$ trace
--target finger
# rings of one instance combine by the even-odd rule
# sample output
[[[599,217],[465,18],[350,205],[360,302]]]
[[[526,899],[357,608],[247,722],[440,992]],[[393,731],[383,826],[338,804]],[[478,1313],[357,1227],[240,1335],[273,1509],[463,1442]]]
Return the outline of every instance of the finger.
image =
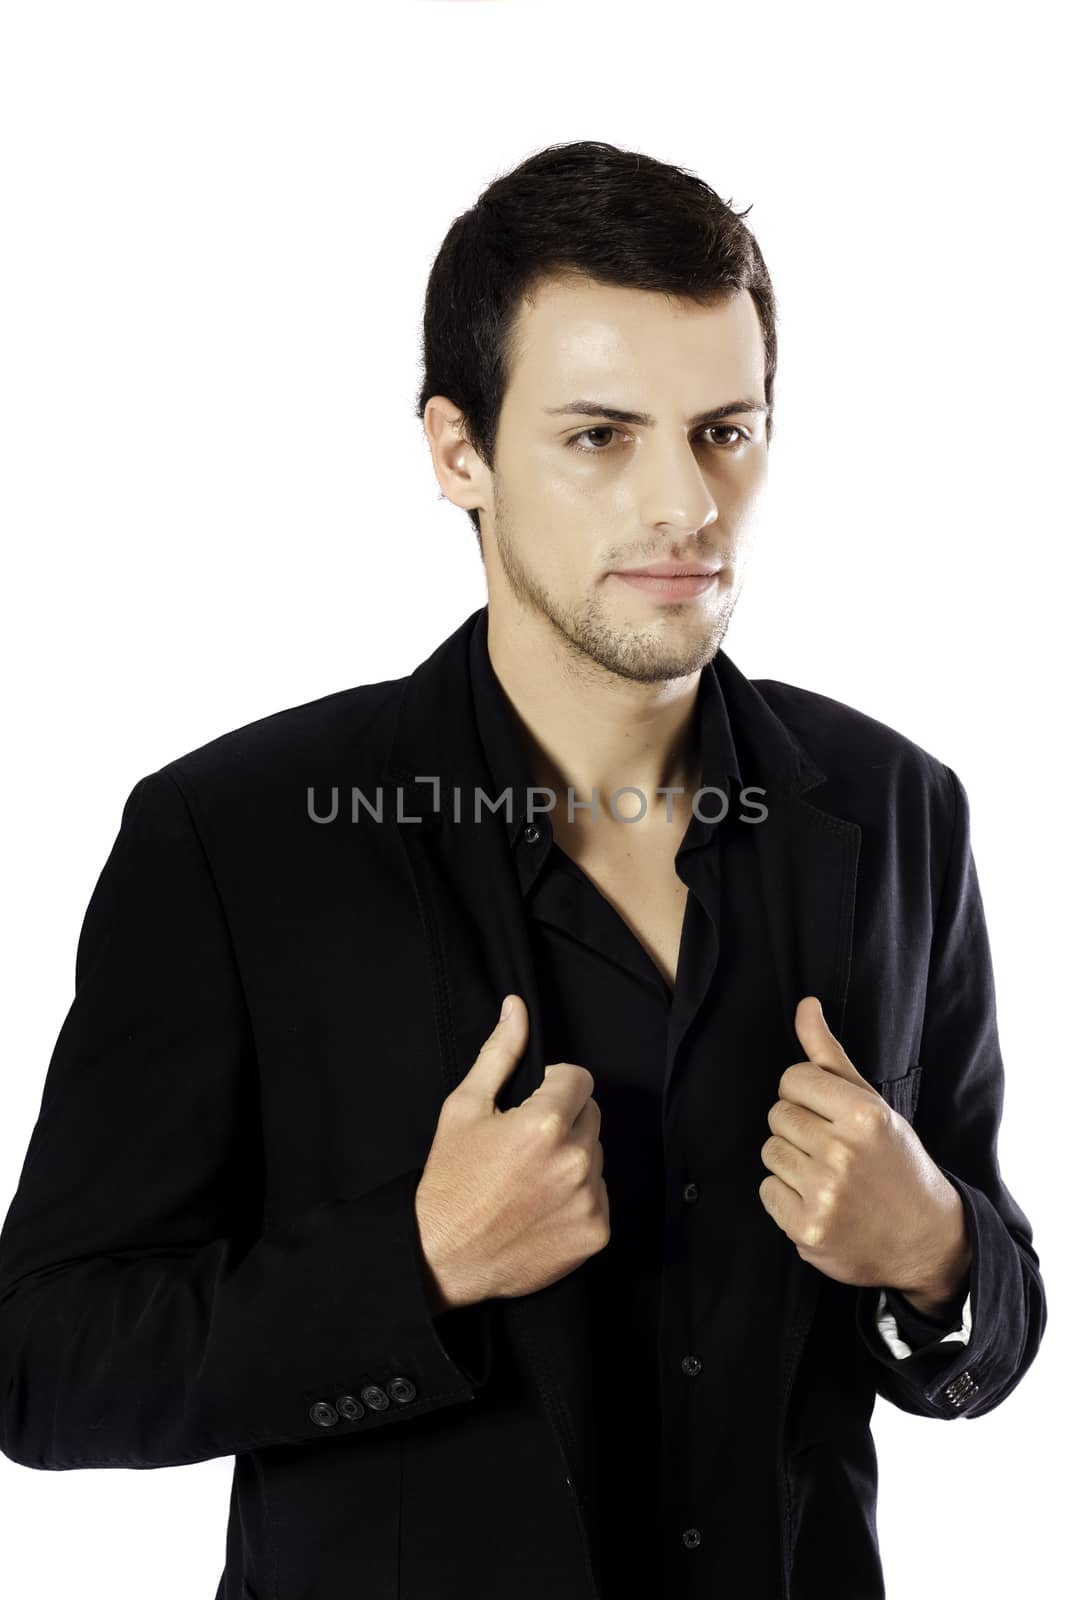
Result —
[[[494,1103],[497,1095],[514,1070],[527,1045],[529,1028],[527,1008],[519,995],[510,995],[511,1006],[509,1016],[501,1016],[483,1044],[473,1064],[458,1086],[458,1092],[463,1095],[476,1097],[479,1101]]]
[[[764,1144],[761,1150],[761,1158],[765,1166],[803,1199],[805,1192],[805,1181],[811,1174],[813,1166],[812,1157],[781,1135],[773,1135]]]
[[[590,1096],[573,1123],[573,1132],[581,1141],[591,1146],[599,1142],[601,1123],[601,1112],[596,1100]]]
[[[586,1068],[568,1062],[559,1062],[548,1065],[542,1082],[524,1104],[543,1111],[546,1105],[559,1111],[567,1128],[571,1128],[591,1097],[595,1085],[592,1075]]]
[[[780,1099],[770,1109],[767,1119],[768,1125],[773,1133],[787,1140],[810,1157],[824,1144],[832,1120],[795,1101]]]
[[[850,1060],[842,1045],[834,1036],[827,1025],[820,1001],[817,996],[805,996],[797,1005],[795,1015],[795,1032],[808,1058],[813,1063],[844,1078],[861,1082],[865,1081]]]
[[[759,1197],[768,1214],[781,1230],[795,1242],[803,1223],[803,1203],[794,1190],[776,1175],[769,1175],[759,1186]]]

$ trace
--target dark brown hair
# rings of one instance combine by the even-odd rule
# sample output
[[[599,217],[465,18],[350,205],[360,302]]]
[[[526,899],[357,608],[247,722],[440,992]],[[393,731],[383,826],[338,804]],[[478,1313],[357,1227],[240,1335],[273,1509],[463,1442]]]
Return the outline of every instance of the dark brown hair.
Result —
[[[766,404],[772,408],[777,355],[775,296],[761,251],[740,213],[691,171],[607,143],[584,141],[548,146],[490,183],[473,206],[453,221],[431,267],[425,297],[422,344],[423,377],[415,407],[420,420],[432,395],[445,395],[464,413],[466,438],[492,471],[498,421],[510,374],[510,337],[520,305],[547,278],[574,273],[607,285],[635,288],[710,304],[740,290],[751,293],[764,334]],[[481,545],[478,512],[469,515]],[[773,423],[770,411],[765,422],[769,440]]]

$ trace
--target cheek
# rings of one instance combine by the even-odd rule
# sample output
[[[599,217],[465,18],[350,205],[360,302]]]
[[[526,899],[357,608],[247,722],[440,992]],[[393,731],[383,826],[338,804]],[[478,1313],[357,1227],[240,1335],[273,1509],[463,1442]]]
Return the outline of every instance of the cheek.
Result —
[[[573,568],[582,564],[583,555],[604,539],[605,531],[618,524],[614,514],[622,497],[617,488],[610,488],[602,477],[569,468],[553,458],[527,469],[527,480],[516,489],[521,497],[523,527],[531,532],[525,543],[530,558],[544,571],[549,564]]]
[[[768,485],[768,464],[765,449],[747,457],[740,463],[731,488],[736,500],[739,512],[742,518],[753,516],[758,509]]]
[[[562,464],[556,456],[545,462],[529,485],[529,491],[532,497],[566,512],[568,507],[577,512],[603,498],[604,482],[590,471],[583,469],[580,463],[571,465],[565,460]]]

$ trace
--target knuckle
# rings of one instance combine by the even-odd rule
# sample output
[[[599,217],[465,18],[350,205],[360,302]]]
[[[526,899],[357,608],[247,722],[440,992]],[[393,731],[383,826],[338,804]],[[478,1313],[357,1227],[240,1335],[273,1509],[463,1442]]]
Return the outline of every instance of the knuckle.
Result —
[[[603,1210],[598,1210],[592,1220],[588,1231],[588,1235],[592,1241],[594,1250],[603,1249],[610,1240],[611,1232],[609,1219]]]
[[[584,1146],[572,1146],[565,1153],[563,1157],[563,1172],[565,1177],[576,1185],[583,1185],[589,1176],[591,1161],[590,1154]]]
[[[460,1108],[460,1090],[452,1090],[442,1101],[439,1110],[439,1121],[446,1122],[454,1119]]]
[[[861,1136],[869,1137],[888,1125],[892,1115],[891,1107],[883,1099],[871,1096],[863,1103],[855,1107],[852,1118],[852,1125]]]
[[[821,1247],[826,1237],[826,1228],[823,1222],[816,1220],[811,1220],[801,1230],[801,1242],[806,1249],[817,1249]]]
[[[855,1150],[848,1144],[837,1140],[827,1151],[826,1160],[840,1177],[851,1171],[855,1160]]]
[[[557,1141],[561,1138],[564,1128],[564,1118],[560,1108],[549,1106],[539,1110],[536,1120],[535,1130],[540,1138],[549,1143]]]
[[[794,1064],[784,1070],[780,1077],[778,1087],[780,1096],[784,1097],[795,1083],[798,1076],[798,1064]]]

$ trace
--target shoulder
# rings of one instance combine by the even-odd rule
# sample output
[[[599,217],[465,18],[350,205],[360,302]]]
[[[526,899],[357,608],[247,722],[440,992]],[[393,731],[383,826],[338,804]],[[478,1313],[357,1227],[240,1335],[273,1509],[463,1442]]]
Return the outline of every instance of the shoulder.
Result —
[[[326,783],[373,783],[388,750],[400,697],[406,677],[345,688],[300,704],[281,709],[221,733],[170,760],[134,786],[158,792],[177,788],[194,811],[236,803],[246,810],[260,801],[267,807],[278,794],[304,793],[307,785]]]
[[[753,679],[752,686],[824,774],[827,784],[836,792],[857,796],[865,791],[875,791],[885,798],[923,802],[953,817],[957,806],[957,777],[938,756],[899,729],[849,703],[797,685],[769,679]]]

